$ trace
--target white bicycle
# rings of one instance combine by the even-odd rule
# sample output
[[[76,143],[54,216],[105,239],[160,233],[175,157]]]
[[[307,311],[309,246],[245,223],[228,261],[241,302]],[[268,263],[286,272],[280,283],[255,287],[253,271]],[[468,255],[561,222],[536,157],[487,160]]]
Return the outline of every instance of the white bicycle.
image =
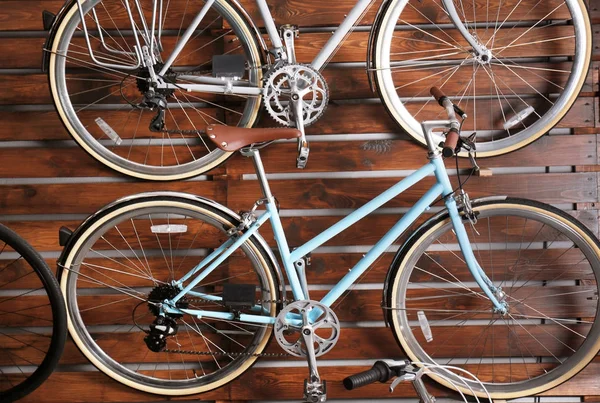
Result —
[[[255,0],[271,45],[267,45],[261,32],[236,0],[179,1],[161,0],[69,0],[57,16],[46,14],[45,24],[50,33],[44,48],[44,66],[48,71],[51,91],[60,118],[79,145],[100,162],[123,173],[144,179],[173,180],[194,176],[214,168],[233,154],[215,147],[202,133],[209,124],[253,127],[263,106],[277,123],[298,128],[304,133],[299,142],[298,167],[305,166],[309,150],[303,128],[321,118],[329,101],[329,89],[321,71],[372,4],[373,0],[359,0],[309,64],[298,63],[294,45],[299,30],[293,25],[276,26],[265,0]],[[584,0],[471,0],[384,0],[373,22],[367,45],[367,70],[372,88],[376,88],[387,111],[409,135],[425,145],[419,122],[438,119],[440,113],[428,91],[431,86],[438,86],[472,118],[465,130],[476,132],[478,157],[498,155],[525,146],[553,128],[573,104],[584,83],[590,64],[593,34]]]

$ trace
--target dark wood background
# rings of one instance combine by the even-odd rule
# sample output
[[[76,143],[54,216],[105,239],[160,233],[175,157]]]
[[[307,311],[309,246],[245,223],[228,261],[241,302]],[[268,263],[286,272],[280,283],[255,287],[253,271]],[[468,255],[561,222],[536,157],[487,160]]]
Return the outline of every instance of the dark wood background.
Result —
[[[104,167],[75,146],[63,128],[51,104],[45,75],[40,70],[42,45],[45,38],[41,17],[42,10],[59,11],[62,0],[1,0],[0,5],[0,187],[0,219],[21,234],[42,253],[52,268],[60,250],[57,231],[62,224],[75,228],[85,216],[118,197],[138,192],[166,189],[196,193],[216,200],[237,210],[249,208],[258,196],[258,185],[244,174],[253,173],[249,162],[238,156],[200,179],[169,184],[132,181]],[[364,68],[349,68],[343,63],[365,61],[367,32],[353,34],[325,71],[333,99],[323,119],[308,129],[309,135],[320,135],[312,141],[308,169],[300,172],[295,169],[295,145],[291,143],[272,146],[263,155],[267,172],[292,174],[270,182],[285,214],[284,223],[294,247],[335,221],[347,210],[360,205],[409,171],[424,164],[425,150],[399,133],[392,141],[369,140],[369,135],[399,132],[369,89]],[[576,215],[598,234],[600,152],[599,74],[600,52],[598,39],[594,48],[594,63],[577,105],[558,126],[572,129],[573,135],[547,135],[521,151],[483,161],[485,168],[514,168],[496,171],[491,178],[472,178],[468,188],[472,198],[503,193],[553,203]],[[381,326],[344,328],[338,346],[326,356],[320,371],[328,382],[330,399],[414,397],[410,384],[402,386],[391,396],[384,385],[374,385],[348,393],[339,382],[349,374],[364,369],[367,360],[400,356],[390,331]],[[59,368],[43,386],[23,401],[32,402],[135,402],[165,401],[169,398],[141,393],[119,384],[95,370],[69,341]],[[278,368],[277,362],[263,362],[233,383],[208,394],[172,400],[300,400],[306,367]],[[337,25],[354,4],[353,0],[330,1],[314,0],[273,0],[269,2],[278,24],[292,22],[303,27]],[[585,401],[600,401],[600,358],[596,360],[577,377],[543,395],[559,397],[581,397]],[[397,218],[397,214],[376,214],[334,240],[333,246],[371,245]],[[360,254],[315,254],[308,283],[333,284]],[[348,308],[337,312],[343,322],[382,320],[379,290],[352,292]],[[299,61],[309,62],[329,33],[302,33],[296,45]],[[365,282],[381,283],[392,257],[390,253],[374,266]],[[416,200],[426,184],[422,184],[391,203],[389,207],[406,207]],[[600,0],[589,0],[596,38],[600,37]],[[241,2],[255,16],[257,7],[249,0]],[[362,23],[369,25],[375,12],[375,6]],[[297,209],[316,209],[308,217]],[[431,386],[438,396],[448,392]],[[274,343],[269,351],[279,351]],[[273,238],[265,231],[267,241]]]

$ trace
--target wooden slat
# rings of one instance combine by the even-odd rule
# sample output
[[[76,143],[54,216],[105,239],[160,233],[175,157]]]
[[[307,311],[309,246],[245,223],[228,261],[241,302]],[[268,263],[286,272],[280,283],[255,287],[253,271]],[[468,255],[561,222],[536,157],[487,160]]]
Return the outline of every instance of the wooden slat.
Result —
[[[256,399],[271,399],[273,390],[277,390],[278,399],[299,399],[301,394],[301,380],[307,376],[306,368],[287,368],[283,374],[280,369],[272,368],[255,368],[246,374],[238,381],[232,384],[232,397],[241,399],[247,396],[248,390],[252,390],[252,396]],[[345,366],[347,367],[322,367],[321,372],[328,375],[323,377],[328,381],[328,398],[344,398],[348,399],[384,397],[414,397],[414,391],[409,383],[403,383],[394,391],[393,395],[388,395],[387,385],[375,384],[349,391],[345,390],[341,382],[345,377],[367,369],[367,367]],[[595,381],[600,373],[600,366],[595,363],[586,368],[583,372],[567,383],[543,394],[547,396],[578,396],[584,394],[592,395],[600,393],[600,385]],[[431,383],[427,383],[427,390],[436,396],[449,396],[449,391]]]
[[[471,198],[494,194],[503,194],[529,198],[552,203],[579,202],[589,200],[597,201],[596,177],[592,174],[540,174],[518,175],[497,175],[493,181],[483,178],[474,177],[469,180]],[[355,208],[365,203],[373,197],[394,184],[396,180],[383,178],[376,181],[368,179],[359,179],[351,181],[338,179],[300,180],[289,181],[279,180],[271,181],[271,188],[279,200],[282,208]],[[258,184],[252,187],[243,181],[230,183],[228,205],[236,209],[251,205],[259,193]],[[408,190],[402,196],[389,202],[386,207],[403,207],[410,206],[420,198],[426,188],[431,186],[432,180],[426,179]],[[360,195],[355,192],[357,188],[361,189]]]
[[[21,400],[21,402],[38,403],[42,402],[57,403],[71,402],[75,403],[94,402],[101,398],[103,402],[111,403],[134,402],[144,403],[149,402],[164,402],[166,397],[142,392],[135,390],[117,382],[100,372],[95,371],[91,372],[54,372],[44,384],[31,394]],[[229,395],[229,385],[214,391],[205,393],[201,395],[203,399],[227,399]],[[170,397],[168,400],[192,402],[191,397]]]
[[[278,24],[292,23],[302,26],[338,25],[356,2],[351,0],[342,0],[326,8],[322,8],[322,3],[317,0],[310,0],[303,2],[293,2],[282,0],[270,2],[271,13]],[[41,11],[45,9],[57,13],[64,3],[62,0],[40,0],[28,1],[28,7],[23,7],[23,2],[12,0],[7,0],[0,16],[2,30],[42,30]],[[438,22],[447,22],[447,17],[429,1],[423,5],[429,18],[439,17]],[[257,24],[262,25],[256,4],[250,0],[242,0],[242,4]],[[412,23],[425,23],[423,15],[410,9],[402,17]],[[360,24],[371,24],[379,3],[377,1]],[[180,22],[183,5],[173,6],[170,11],[174,21]],[[515,0],[501,4],[507,4],[501,8],[501,19],[507,18],[509,11],[515,6]],[[538,7],[531,15],[532,19],[545,17],[549,10],[545,8]],[[484,8],[478,5],[477,6],[479,20],[486,18]],[[555,18],[564,17],[564,10],[560,9],[549,17]],[[529,4],[535,4],[534,0],[528,0],[524,3],[523,10]],[[513,15],[510,20],[518,17]],[[550,2],[549,9],[552,4],[559,4]],[[480,3],[484,0],[480,0],[476,3]]]
[[[3,75],[0,84],[0,90],[7,95],[0,100],[0,105],[23,104],[48,104],[52,102],[49,92],[39,91],[40,88],[45,88],[47,79],[45,75],[39,74],[29,75]],[[323,73],[331,92],[331,99],[352,99],[376,97],[369,87],[366,72],[362,69],[342,69],[326,68]],[[519,79],[515,78],[512,87],[517,92],[529,92],[535,84],[545,85],[545,81],[541,82],[539,77],[531,79],[534,80],[528,84]],[[447,88],[449,93],[455,87],[455,91],[459,92],[461,88],[465,88],[471,76],[470,74],[460,74]],[[432,83],[422,79],[413,86],[409,93],[415,94],[420,93],[426,95]],[[583,92],[588,91],[592,84],[589,77]],[[571,68],[566,63],[562,68]]]
[[[66,401],[73,402],[89,402],[102,396],[104,402],[135,402],[164,401],[164,397],[140,393],[117,383],[104,375],[96,372],[56,372],[36,391],[21,401],[26,402],[43,402],[61,403]],[[307,369],[294,367],[284,371],[274,368],[254,368],[228,386],[206,394],[182,398],[171,398],[171,400],[210,399],[254,399],[269,400],[273,398],[273,391],[277,390],[277,397],[281,399],[300,399],[302,394],[302,381],[307,375]],[[388,385],[375,384],[349,392],[344,389],[341,380],[347,376],[367,369],[367,367],[346,366],[348,367],[321,367],[321,371],[328,382],[328,395],[332,398],[344,398],[349,399],[382,397],[415,397],[415,393],[410,384],[405,382],[398,386],[393,395],[389,395]],[[589,366],[569,382],[543,394],[547,396],[561,396],[600,395],[599,385],[595,381],[600,373],[600,365],[595,363]],[[438,396],[449,396],[449,391],[427,381],[428,391]]]
[[[573,56],[572,27],[562,26],[554,29],[533,29],[527,33],[527,28],[505,29],[497,36],[504,39],[495,43],[496,48],[509,45],[514,39],[524,35],[519,39],[519,43],[539,42],[534,45],[510,48],[500,53],[503,58],[512,58],[526,55],[530,57]],[[447,30],[441,39],[427,42],[415,37],[415,30],[399,31],[395,36],[391,51],[395,56],[391,60],[408,60],[412,57],[421,57],[425,54],[434,54],[445,55],[449,53],[443,40],[459,43],[466,48],[466,42],[457,30]],[[16,55],[0,62],[0,68],[37,68],[41,67],[42,51],[45,38],[35,37],[31,38],[0,38],[0,51]],[[177,60],[177,65],[186,66],[195,66],[210,60],[210,56],[214,53],[219,54],[222,40],[218,40],[219,32],[209,35],[204,35],[188,43]],[[369,32],[356,32],[351,34],[331,60],[333,62],[362,62],[366,60]],[[332,35],[327,33],[302,33],[295,42],[296,58],[303,63],[310,63]],[[163,53],[168,55],[178,38],[172,36],[164,35],[162,39],[165,49]],[[87,52],[87,47],[82,38],[78,38],[70,48],[75,52]],[[118,38],[110,40],[109,44],[126,48],[126,43],[133,41],[128,38],[127,42]],[[98,39],[92,39],[92,45],[98,55],[104,56],[106,52],[102,52]],[[449,59],[463,59],[464,53],[448,56]],[[89,56],[82,54],[73,55],[79,59],[89,60]],[[554,41],[553,38],[569,38],[562,41]],[[238,46],[237,41],[228,46]],[[437,36],[437,30],[432,30],[434,36]],[[499,66],[495,66],[497,70],[504,70]],[[483,37],[483,43],[487,42],[487,38]],[[193,49],[203,49],[193,53]],[[426,48],[421,44],[429,43]],[[125,60],[120,57],[115,60]]]
[[[403,356],[403,352],[397,344],[390,328],[342,328],[339,341],[333,349],[323,357],[328,360],[372,359]],[[111,350],[117,354],[112,357],[122,362],[135,362],[135,358],[146,355],[146,363],[164,362],[167,353],[147,355],[147,346],[139,339],[139,335],[111,334],[94,333],[101,341],[101,345],[106,348],[121,343],[121,351]],[[445,340],[435,338],[427,347],[438,351],[442,354],[448,354],[466,346],[461,341],[469,338],[475,341],[485,326],[462,326],[458,332],[454,333],[452,340]],[[547,345],[552,345],[556,348],[556,339],[549,337],[549,332],[560,336],[563,341],[567,330],[549,326],[546,330],[535,326],[523,326],[533,335]],[[70,339],[66,345],[60,363],[62,365],[88,364],[89,362]],[[25,343],[34,344],[41,347],[42,337],[29,335],[18,335],[8,344],[3,341],[3,350],[12,351],[13,346],[18,353],[19,340]],[[20,358],[39,361],[41,352],[33,350],[21,352]],[[508,344],[496,343],[495,348],[495,357],[501,357],[508,353]],[[275,340],[271,340],[265,353],[282,354],[282,349]],[[550,354],[538,344],[531,343],[529,353],[539,353],[542,357]],[[269,357],[269,360],[302,360],[302,358],[288,357]],[[0,365],[10,365],[9,357],[0,357]],[[176,354],[169,354],[171,360],[177,356],[177,360],[184,359],[188,362],[190,357],[181,357]],[[498,340],[502,337],[502,330],[497,330]],[[162,355],[164,358],[153,358]],[[180,342],[185,342],[181,336]],[[211,334],[211,340],[215,340]],[[477,355],[482,352],[478,350]]]
[[[140,304],[139,300],[121,295],[100,295],[79,295],[77,302],[84,322],[88,325],[132,325],[132,312],[136,312],[136,322],[147,325],[152,321],[151,315],[145,309],[136,311],[136,307]],[[564,317],[566,308],[575,317],[589,317],[595,313],[596,307],[586,298],[593,294],[588,287],[582,287],[582,293],[575,292],[580,289],[576,287],[526,287],[516,291],[515,295],[525,297],[530,293],[535,293],[539,298],[529,305],[553,317]],[[334,303],[333,308],[340,321],[364,321],[383,320],[383,313],[381,305],[382,289],[374,290],[359,290],[349,291],[345,296],[342,304]],[[472,317],[485,320],[489,319],[489,301],[484,301],[479,304],[472,304],[473,296],[451,298],[459,306],[474,306],[476,311],[486,312],[477,315],[471,314],[467,311],[458,316],[460,320]],[[563,291],[572,297],[573,306],[550,306],[556,299],[553,294],[561,295]],[[438,295],[436,289],[429,289],[425,292],[421,290],[413,290],[409,295],[412,299],[419,294],[430,298],[432,294]],[[419,308],[424,310],[430,319],[438,319],[449,316],[447,313],[432,314],[423,302]],[[311,292],[311,299],[320,300],[327,292],[317,290]],[[32,319],[31,324],[37,326],[47,326],[47,322],[42,319]],[[524,313],[532,315],[534,311],[519,305],[519,310],[524,310]],[[105,306],[111,306],[107,311],[100,309],[91,309]],[[441,296],[431,304],[440,304]],[[416,313],[409,318],[416,321]],[[33,296],[31,304],[35,303]],[[21,327],[24,322],[18,322]]]
[[[366,171],[417,169],[425,163],[426,150],[415,142],[404,140],[395,141],[369,141],[315,142],[311,143],[311,154],[305,172]],[[0,177],[10,178],[63,177],[87,177],[120,176],[120,174],[99,163],[78,147],[35,148],[0,148],[0,160],[5,161],[0,167]],[[595,135],[582,135],[580,136],[545,136],[530,146],[516,152],[493,158],[479,160],[479,164],[486,168],[513,166],[566,166],[575,163],[582,165],[592,165],[596,163]],[[295,165],[297,146],[290,143],[270,146],[261,153],[267,172],[297,172]],[[255,173],[251,161],[238,154],[225,164],[206,173],[212,175],[231,174]],[[470,168],[468,160],[460,159],[461,167]],[[549,160],[546,156],[550,154],[555,156]],[[161,155],[158,149],[156,156]]]
[[[11,186],[7,187],[0,201],[4,214],[32,214],[36,211],[41,214],[56,213],[74,214],[81,213],[91,213],[108,203],[118,198],[140,192],[147,192],[157,190],[156,184],[147,182],[140,183],[111,183],[77,184],[31,185]],[[214,200],[224,201],[225,184],[221,182],[174,182],[162,185],[161,190],[175,190],[190,193],[196,192]]]
[[[338,104],[330,103],[322,118],[314,124],[307,128],[307,134],[370,133],[401,133],[402,131],[390,118],[381,104]],[[3,123],[0,127],[0,140],[66,140],[70,139],[54,109],[47,111],[17,112],[3,112]],[[585,97],[580,97],[566,116],[557,126],[562,128],[593,126],[594,116],[595,111],[593,98]],[[267,164],[273,157],[272,153],[279,154],[284,146],[278,145],[266,148],[262,153]],[[314,148],[318,146],[315,142],[311,147],[313,151],[309,159],[308,169],[314,169],[314,158],[319,158],[323,152]],[[267,113],[263,113],[260,125],[265,127],[278,126],[269,118]],[[83,120],[99,117],[98,113],[94,111],[82,111]],[[408,152],[396,163],[400,163],[414,154]],[[111,119],[118,119],[118,114],[110,113]],[[560,156],[555,154],[553,159],[545,164],[550,164]],[[202,119],[193,119],[198,125]],[[83,163],[85,159],[81,158],[79,163]],[[467,119],[469,124],[473,119]],[[338,118],[344,115],[344,119]],[[543,158],[542,154],[537,158]],[[422,160],[420,154],[418,158]],[[106,114],[100,115],[106,117]]]
[[[40,251],[60,251],[58,240],[58,229],[63,225],[73,230],[80,224],[81,220],[63,220],[59,221],[19,221],[10,223],[10,227],[31,243],[34,248]],[[372,245],[399,219],[399,215],[372,215],[359,222],[353,227],[332,239],[329,244],[338,246],[355,245]],[[295,218],[282,218],[283,225],[291,247],[299,246],[339,220],[341,217],[297,217]],[[597,234],[598,230],[598,214],[596,210],[572,212],[576,217]],[[271,246],[275,245],[273,236],[268,223],[260,233]],[[324,262],[321,270],[334,270],[339,267],[339,263],[325,269]],[[344,263],[342,267],[346,269],[351,268],[350,263]],[[424,215],[419,221],[420,222],[430,216]]]
[[[8,148],[0,149],[0,158],[5,157],[5,163],[0,168],[0,177],[12,178],[23,177],[21,178],[44,177],[52,178],[61,177],[115,177],[122,178],[122,174],[107,167],[94,159],[79,147],[54,148],[44,147],[42,148]],[[225,174],[225,166],[220,166],[208,172],[213,175]],[[180,156],[190,150],[177,147]],[[155,158],[160,157],[161,151],[155,147]],[[168,157],[172,157],[171,151],[169,147]]]
[[[425,154],[424,148],[412,141],[395,140],[393,141],[371,141],[315,142],[311,143],[311,153],[305,171],[313,172],[358,171],[373,171],[397,169],[416,169],[423,165]],[[544,166],[548,164],[559,166],[564,166],[583,161],[590,165],[596,164],[595,135],[579,136],[545,136],[527,147],[515,152],[493,158],[479,159],[477,163],[486,168],[513,166]],[[296,172],[295,163],[297,148],[294,144],[277,144],[260,152],[267,172]],[[250,160],[241,156],[236,156],[228,162],[226,169],[229,174],[255,173]],[[460,166],[464,168],[470,168],[469,162],[461,159]],[[554,155],[549,159],[546,155]]]

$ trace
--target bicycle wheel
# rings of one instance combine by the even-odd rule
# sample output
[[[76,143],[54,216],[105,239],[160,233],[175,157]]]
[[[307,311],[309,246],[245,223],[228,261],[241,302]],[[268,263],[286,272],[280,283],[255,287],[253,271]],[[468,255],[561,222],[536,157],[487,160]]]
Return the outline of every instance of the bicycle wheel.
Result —
[[[137,200],[121,203],[86,222],[85,227],[64,260],[65,271],[61,279],[61,285],[66,301],[71,336],[81,350],[96,367],[114,379],[131,387],[147,392],[166,395],[180,395],[201,393],[221,386],[238,376],[251,366],[268,341],[272,325],[259,325],[235,320],[215,319],[188,315],[173,315],[175,333],[165,338],[166,344],[160,352],[151,351],[145,340],[158,314],[157,302],[174,297],[180,288],[173,284],[194,267],[210,252],[227,240],[226,229],[239,224],[232,217],[200,201],[177,196],[150,195]],[[230,312],[219,299],[226,285],[244,284],[256,286],[256,300],[262,302],[262,316],[276,315],[275,301],[278,296],[270,258],[256,237],[252,237],[190,291],[203,295],[186,295],[177,305],[182,308]],[[255,309],[240,307],[238,313],[257,313]]]
[[[467,132],[476,132],[477,153],[481,157],[494,156],[512,151],[527,145],[552,129],[571,108],[585,81],[590,64],[592,49],[592,34],[589,16],[584,0],[526,0],[522,1],[502,0],[492,5],[489,0],[453,1],[465,26],[478,42],[490,51],[489,57],[476,57],[465,39],[452,24],[443,6],[442,0],[397,0],[387,9],[376,39],[374,58],[376,71],[375,78],[382,101],[392,117],[410,136],[425,144],[420,122],[446,117],[429,93],[430,86],[438,86],[470,116],[463,129]]]
[[[53,100],[61,120],[70,134],[84,150],[102,163],[124,174],[149,180],[176,180],[194,176],[207,171],[225,161],[231,154],[219,150],[204,136],[196,133],[210,124],[251,127],[256,120],[261,103],[261,96],[189,92],[181,88],[156,90],[152,102],[148,103],[150,69],[143,66],[134,70],[101,66],[93,61],[82,33],[82,25],[77,3],[73,3],[58,26],[51,48],[48,76]],[[179,55],[163,77],[166,82],[177,84],[192,84],[199,79],[212,84],[224,82],[212,77],[214,55],[243,55],[246,67],[244,75],[235,85],[251,87],[261,87],[262,71],[261,53],[257,40],[241,15],[226,0],[216,0]],[[121,0],[89,0],[82,2],[89,39],[97,60],[121,66],[136,65],[137,56],[132,56],[135,42],[126,8]],[[162,51],[157,55],[158,63],[151,67],[155,74],[159,71],[204,3],[161,1],[163,28],[161,32]],[[143,11],[147,25],[151,24],[154,0],[137,0]],[[162,102],[164,114],[162,118],[163,128],[150,130],[160,112],[155,102]],[[135,23],[143,33],[142,22],[134,8]]]
[[[598,279],[600,275],[600,244],[593,234],[579,222],[560,210],[538,202],[508,198],[506,200],[478,203],[473,209],[478,215],[476,225],[465,223],[477,261],[494,284],[502,288],[510,311],[505,315],[493,313],[491,303],[474,281],[464,262],[449,218],[446,214],[423,227],[399,253],[392,266],[388,297],[389,317],[396,338],[412,360],[424,363],[456,366],[468,370],[481,379],[493,398],[505,399],[537,394],[569,379],[589,363],[600,349],[600,327],[598,303]],[[434,369],[433,378],[443,384],[456,383],[466,393],[472,393],[461,384],[455,371]],[[486,396],[479,384],[468,382],[478,396]]]
[[[39,254],[23,239],[10,229],[0,224],[0,312],[0,395],[0,401],[5,402],[13,402],[33,391],[45,381],[55,368],[61,356],[66,338],[66,316],[64,303],[55,277]]]

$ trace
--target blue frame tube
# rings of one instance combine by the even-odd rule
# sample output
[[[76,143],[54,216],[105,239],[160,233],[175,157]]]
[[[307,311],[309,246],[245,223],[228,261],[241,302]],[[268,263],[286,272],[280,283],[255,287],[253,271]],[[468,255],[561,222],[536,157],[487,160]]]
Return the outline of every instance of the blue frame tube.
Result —
[[[459,245],[468,267],[475,280],[481,289],[491,301],[498,312],[506,312],[506,303],[498,301],[493,293],[496,289],[476,260],[465,228],[459,213],[454,197],[446,197],[445,204],[448,210]],[[444,189],[443,194],[445,196],[451,195],[453,191],[443,160],[441,158],[431,159],[436,168],[435,173],[438,183],[442,184]]]
[[[174,305],[193,288],[223,262],[230,255],[256,232],[260,226],[266,222],[271,215],[267,212],[259,217],[245,232],[234,241],[228,249],[224,251],[201,273],[182,290],[176,297],[171,300]]]
[[[299,279],[298,274],[294,268],[293,263],[296,260],[292,260],[289,247],[274,200],[269,200],[266,204],[267,211],[270,215],[270,220],[273,230],[274,235],[291,288],[295,299],[298,300],[306,299]]]
[[[367,253],[333,288],[321,301],[324,305],[329,306],[339,298],[366,270],[409,226],[425,211],[426,211],[433,202],[442,194],[443,188],[443,184],[437,183],[431,188],[425,194]]]
[[[291,261],[294,262],[340,233],[392,199],[411,187],[436,170],[436,165],[429,163],[391,187],[375,198],[350,214],[326,230],[293,251],[290,256]]]
[[[452,198],[447,198],[446,203],[453,226],[454,231],[458,240],[461,251],[470,271],[480,288],[491,301],[496,311],[503,313],[507,312],[507,307],[506,302],[500,302],[493,293],[496,289],[476,260],[466,230],[459,213],[455,200]]]
[[[192,276],[213,260],[234,242],[233,238],[230,238],[226,241],[222,245],[207,256],[197,265],[189,272],[183,277],[177,281],[177,284],[180,284],[188,280]]]
[[[410,225],[441,195],[445,197],[445,202],[462,252],[468,267],[477,283],[499,312],[506,311],[506,304],[497,300],[493,293],[496,289],[477,262],[472,249],[463,223],[453,196],[453,190],[443,161],[439,155],[434,155],[429,163],[391,187],[378,196],[291,253],[274,199],[267,187],[266,211],[240,236],[220,247],[208,256],[184,278],[188,278],[212,261],[208,267],[201,273],[171,301],[174,305],[181,297],[185,295],[257,231],[261,225],[270,220],[275,238],[295,300],[306,299],[299,278],[293,263],[350,226],[432,173],[436,174],[436,182],[411,208],[332,289],[320,302],[327,306],[331,306]],[[174,313],[183,312],[200,317],[209,317],[230,320],[236,319],[233,313],[172,308],[167,306],[164,310]],[[273,324],[276,318],[259,315],[242,314],[237,319],[253,323]],[[321,312],[313,312],[310,317],[318,316]],[[290,317],[291,322],[298,318]],[[207,299],[215,299],[207,295]]]

